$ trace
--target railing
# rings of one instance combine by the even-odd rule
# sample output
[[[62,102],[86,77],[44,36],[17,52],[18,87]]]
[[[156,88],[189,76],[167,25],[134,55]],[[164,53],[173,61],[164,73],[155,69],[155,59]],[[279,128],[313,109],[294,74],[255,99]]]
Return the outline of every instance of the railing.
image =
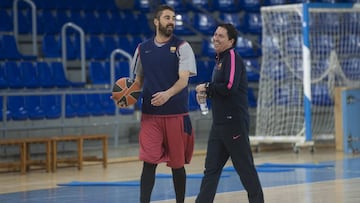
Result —
[[[85,57],[86,53],[85,46],[85,35],[83,29],[77,25],[71,22],[68,22],[63,25],[61,30],[62,48],[62,62],[65,70],[64,70],[67,76],[67,52],[66,35],[66,31],[68,28],[72,28],[79,32],[80,36],[80,40],[81,68],[81,82],[86,82],[86,74]]]
[[[38,55],[37,40],[37,26],[36,9],[36,5],[30,0],[23,0],[25,2],[31,6],[32,18],[32,47],[33,55],[37,56]],[[17,43],[18,41],[18,25],[19,27],[18,18],[18,2],[22,0],[19,0],[14,0],[13,5],[13,16],[14,30],[14,34],[16,41]]]

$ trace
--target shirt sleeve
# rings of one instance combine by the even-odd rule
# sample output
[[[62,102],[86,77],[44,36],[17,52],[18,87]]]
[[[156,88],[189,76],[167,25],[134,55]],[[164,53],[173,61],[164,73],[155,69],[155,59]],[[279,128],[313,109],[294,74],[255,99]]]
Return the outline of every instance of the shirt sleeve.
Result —
[[[179,58],[179,71],[182,70],[186,70],[190,72],[190,76],[195,76],[197,75],[197,71],[195,57],[194,53],[189,43],[187,42],[185,42],[179,46],[179,52],[178,50]]]
[[[140,58],[140,51],[139,53],[140,44],[136,49],[133,56],[131,63],[131,69],[135,75],[143,76],[143,69]]]

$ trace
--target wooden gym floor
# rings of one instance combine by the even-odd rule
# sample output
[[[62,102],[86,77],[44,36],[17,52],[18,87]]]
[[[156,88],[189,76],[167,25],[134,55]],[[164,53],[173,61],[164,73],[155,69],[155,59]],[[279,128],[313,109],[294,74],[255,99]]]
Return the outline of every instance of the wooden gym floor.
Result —
[[[346,154],[336,151],[332,148],[320,148],[312,154],[306,149],[302,149],[298,155],[289,150],[254,153],[255,162],[257,166],[265,197],[265,203],[283,203],[287,202],[296,203],[349,203],[360,202],[360,155]],[[139,179],[142,163],[131,157],[118,160],[111,160],[107,169],[103,169],[101,164],[86,164],[81,172],[75,167],[66,167],[60,168],[54,173],[47,173],[42,169],[31,170],[25,175],[15,172],[0,172],[0,203],[27,203],[76,202],[80,203],[111,202],[119,202],[134,203],[138,202],[139,192]],[[228,162],[220,181],[215,201],[219,203],[247,202],[247,197],[237,175],[231,168],[231,162]],[[170,169],[163,164],[158,166],[156,182],[151,201],[166,203],[174,202],[174,193],[170,176]],[[186,202],[193,202],[199,189],[204,163],[204,152],[198,152],[193,158],[192,163],[186,166],[188,178],[187,183]]]

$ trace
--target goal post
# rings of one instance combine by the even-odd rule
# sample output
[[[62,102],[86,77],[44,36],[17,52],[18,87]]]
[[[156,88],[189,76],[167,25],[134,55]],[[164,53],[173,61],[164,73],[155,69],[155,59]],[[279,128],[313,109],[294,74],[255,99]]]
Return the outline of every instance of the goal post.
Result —
[[[313,145],[314,140],[321,139],[334,139],[334,101],[333,94],[335,86],[360,86],[360,8],[359,4],[343,3],[330,4],[326,3],[305,3],[298,4],[271,6],[261,8],[262,23],[263,27],[262,36],[262,60],[259,85],[255,136],[250,137],[251,141],[256,144],[260,143],[289,142],[297,145],[304,144]]]

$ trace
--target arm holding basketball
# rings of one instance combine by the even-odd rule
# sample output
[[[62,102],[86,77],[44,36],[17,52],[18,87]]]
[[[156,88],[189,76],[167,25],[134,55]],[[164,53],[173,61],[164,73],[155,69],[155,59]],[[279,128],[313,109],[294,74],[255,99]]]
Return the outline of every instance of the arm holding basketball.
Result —
[[[190,74],[189,71],[181,70],[183,71],[179,71],[179,78],[174,84],[174,85],[165,91],[158,92],[152,95],[153,97],[151,101],[151,104],[155,106],[160,106],[167,102],[171,97],[178,93],[184,88],[188,85],[188,79]]]
[[[136,75],[135,80],[136,83],[142,88],[143,87],[143,83],[144,77],[142,76]]]

